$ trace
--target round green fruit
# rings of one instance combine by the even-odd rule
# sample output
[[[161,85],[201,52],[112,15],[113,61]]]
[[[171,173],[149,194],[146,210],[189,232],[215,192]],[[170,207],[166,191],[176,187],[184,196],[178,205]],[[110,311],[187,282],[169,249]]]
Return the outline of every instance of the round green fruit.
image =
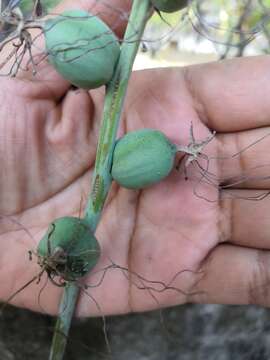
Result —
[[[67,280],[74,280],[84,275],[96,265],[100,256],[100,248],[97,240],[91,231],[85,220],[73,217],[64,217],[58,219],[51,223],[46,234],[44,236],[39,243],[37,251],[39,259],[39,264],[44,267],[47,272],[61,277]]]
[[[111,80],[117,62],[120,54],[120,48],[119,41],[109,27],[101,20],[97,17],[87,12],[80,10],[71,10],[63,13],[59,16],[47,20],[44,27],[45,38],[49,61],[62,76],[72,84],[80,88],[93,89],[106,84]]]
[[[169,174],[174,166],[175,156],[177,151],[177,147],[169,141],[169,140],[162,132],[151,129],[144,129],[128,133],[117,141],[115,147],[113,155],[111,174],[113,179],[120,185],[126,188],[135,189],[142,189],[159,182]]]
[[[188,0],[152,0],[152,3],[154,7],[160,11],[167,12],[169,13],[172,12],[178,11],[182,9],[186,6],[187,6]]]

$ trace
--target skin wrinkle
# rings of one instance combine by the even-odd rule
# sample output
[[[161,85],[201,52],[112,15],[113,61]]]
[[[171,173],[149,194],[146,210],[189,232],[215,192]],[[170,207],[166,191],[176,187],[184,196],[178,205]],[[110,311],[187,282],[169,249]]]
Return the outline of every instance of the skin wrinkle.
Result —
[[[50,194],[51,195],[43,199],[37,203],[32,205],[31,207],[27,207],[27,211],[25,208],[23,212],[30,211],[37,206],[41,204],[42,204],[43,207],[45,203],[49,201],[53,198],[56,196],[54,195],[60,196],[63,192],[67,191],[69,187],[73,185],[73,182],[69,183],[60,190],[58,190],[54,193]],[[77,177],[76,176],[76,181],[80,181],[78,180],[83,177],[88,173],[89,169],[86,169],[84,172]],[[20,211],[12,212],[12,216],[18,216],[20,215],[22,211],[18,210]]]
[[[203,276],[200,280],[207,279],[208,268],[212,269],[211,268],[211,262],[215,260],[214,257],[215,249],[216,249],[218,245],[214,247],[209,249],[208,254],[202,259],[200,264],[199,267],[199,271],[203,272]],[[194,303],[208,303],[209,301],[209,296],[200,285],[200,282],[197,282],[194,290],[198,291],[198,295],[194,296],[191,302]],[[191,301],[188,298],[187,301]]]
[[[81,166],[82,170],[80,171],[83,173],[88,170],[87,167],[88,163],[89,162],[85,163],[86,161],[82,159],[82,157],[79,153],[75,160],[79,160],[78,161],[75,162],[73,157],[75,153],[75,150],[73,153],[71,158],[65,159],[64,160],[65,153],[63,156],[60,152],[60,154],[57,154],[58,147],[56,144],[56,149],[55,150],[53,146],[47,146],[47,151],[50,155],[50,156],[54,157],[54,161],[52,165],[48,175],[54,175],[58,178],[62,178],[64,184],[67,181],[66,172],[71,166],[75,167],[75,163],[77,162],[76,166],[77,168],[79,164],[83,165],[85,166]],[[79,172],[78,177],[80,177],[80,173]]]
[[[71,164],[72,163],[73,165],[73,159],[69,159],[68,163],[66,163],[64,167],[66,168],[67,164]],[[59,115],[59,114],[58,112],[56,115],[54,111],[52,115],[55,116],[53,117],[59,116],[59,119],[60,117],[63,122],[63,120]],[[56,107],[58,108],[61,113],[62,111],[62,107]],[[61,164],[62,165],[63,165],[63,161],[59,158],[59,160]],[[54,106],[52,110],[55,110],[55,106]],[[47,143],[46,139],[45,141],[45,145]],[[81,174],[78,174],[78,176],[79,178]],[[45,124],[48,123],[46,120]],[[83,175],[85,172],[86,170],[87,172],[87,168],[84,172]],[[88,164],[89,160],[88,162],[87,160],[87,166]],[[49,113],[50,114],[51,114],[50,110]],[[48,134],[47,137],[49,137]],[[68,184],[67,185],[68,187]]]
[[[38,121],[37,124],[37,130],[39,131],[34,130],[35,134],[35,135],[40,134],[42,133],[39,128],[40,126],[40,121]],[[26,126],[25,128],[25,132],[24,139],[27,139],[27,137],[29,142],[29,134],[28,129],[30,128]],[[24,106],[22,110],[26,112],[23,116],[27,119],[28,117],[27,110],[28,112],[28,106]],[[22,207],[18,205],[17,208],[16,214],[20,213],[22,211]],[[27,182],[23,181],[20,180],[20,184],[27,184]],[[27,191],[22,191],[21,193],[25,195],[25,196],[27,195]],[[38,142],[40,141],[36,141],[35,146],[40,145],[42,145]],[[14,128],[16,132],[16,127],[13,128],[13,132],[14,132]],[[27,141],[24,141],[25,145],[27,144]],[[37,109],[37,112],[41,110],[39,109]],[[33,204],[34,207],[37,204]],[[36,124],[34,123],[33,125],[35,126]],[[38,136],[37,139],[38,140],[38,138],[41,136]],[[42,167],[41,163],[40,166]],[[39,118],[39,116],[36,117]],[[18,123],[17,120],[16,123]],[[38,204],[40,202],[39,200]],[[35,152],[38,153],[40,152]],[[24,173],[23,171],[22,174]],[[18,120],[19,122],[19,119]],[[32,140],[32,137],[31,138]],[[21,202],[22,204],[22,201]]]
[[[209,130],[209,118],[207,115],[206,107],[204,103],[201,100],[197,92],[196,86],[193,79],[192,78],[193,72],[192,74],[193,67],[191,66],[189,67],[184,67],[182,68],[183,78],[187,89],[190,95],[193,100],[192,105],[195,112],[198,115],[200,119],[207,127]]]
[[[154,227],[159,227],[160,225],[160,224],[153,221],[153,219],[149,218],[151,217],[146,215],[148,214],[144,214],[144,219],[145,219]],[[165,229],[172,230],[170,231],[175,231],[172,226],[169,226],[162,224],[162,228]]]
[[[138,211],[140,206],[139,206],[143,190],[141,190],[137,198],[138,199],[136,205],[135,213],[135,217],[133,229],[128,245],[128,255],[127,260],[128,268],[132,274],[134,272],[132,268],[133,259],[132,258],[132,254],[134,254],[133,250],[136,236],[136,230],[138,231],[139,230],[139,226],[137,225],[138,219]],[[128,291],[127,303],[127,307],[129,312],[133,313],[134,311],[135,306],[132,304],[136,301],[133,300],[135,296],[135,292],[139,290],[139,291],[143,291],[147,290],[152,297],[154,296],[154,301],[158,301],[154,295],[153,296],[150,290],[137,289],[133,284],[132,279],[132,275],[129,274]],[[147,262],[152,262],[152,258],[150,254],[146,254],[145,258]],[[148,220],[152,225],[156,226],[148,217],[144,215],[144,218]],[[143,283],[138,286],[143,286]]]
[[[234,199],[222,199],[222,189],[219,193],[219,204],[220,214],[217,225],[218,233],[218,243],[228,242],[232,238],[234,231],[233,215],[234,213]],[[219,137],[217,143],[216,150],[217,154],[217,158],[221,158],[221,150],[224,146],[224,137]],[[222,160],[218,162],[218,170],[219,178],[222,182],[224,170],[223,167],[223,162]]]
[[[220,243],[229,242],[231,241],[229,240],[233,238],[234,230],[234,222],[233,220],[235,204],[235,200],[231,199],[227,200],[226,199],[224,200],[220,200],[220,215],[218,223],[218,242]]]
[[[222,149],[224,149],[226,147],[225,138],[224,136],[217,136],[215,137],[216,141],[216,150],[218,169],[218,174],[219,184],[223,183],[224,179],[224,175],[225,169],[224,171],[225,162],[223,162],[222,155],[223,154]],[[222,160],[219,160],[220,159]]]
[[[149,104],[153,102],[155,104],[154,106],[159,109],[160,112],[165,113],[165,119],[166,117],[166,112],[164,112],[164,110],[162,106],[162,98],[161,101],[158,99],[157,99],[150,87],[148,86],[147,88],[140,93],[140,95],[136,96],[133,101],[129,103],[128,111],[129,113],[129,117],[131,117],[131,113],[134,113],[134,109],[133,109],[135,106],[135,110],[137,114],[138,112],[138,110],[136,110],[136,104],[139,103],[140,103],[141,99],[148,98],[149,98]],[[125,130],[127,130],[127,124],[125,124]],[[145,123],[142,121],[143,122],[139,121],[143,124]],[[153,81],[152,79],[151,84]],[[127,110],[128,109],[124,110],[127,111]],[[140,118],[140,116],[137,117]],[[131,130],[133,129],[128,129]]]
[[[130,272],[128,272],[128,282],[127,303],[127,307],[129,311],[130,312],[134,312],[133,300],[134,296],[134,291],[136,291],[136,287],[134,288],[132,281],[132,276],[134,275],[130,274],[133,272],[132,259],[133,248],[134,246],[136,235],[136,227],[138,219],[138,211],[140,207],[140,203],[142,192],[140,190],[136,198],[136,204],[134,204],[135,208],[135,215],[133,224],[133,228],[131,232],[130,238],[128,242],[127,257],[127,267]]]
[[[162,106],[162,96],[159,100],[156,96],[153,91],[149,86],[146,93],[150,94],[150,100],[151,100],[152,99],[155,105],[151,105],[157,109],[155,110],[159,109],[160,113],[164,114],[164,118],[168,117],[166,112]],[[149,100],[149,105],[150,103],[150,101]]]
[[[52,107],[47,112],[46,123],[48,123],[52,129],[49,130],[53,133],[53,129],[59,125],[63,120],[63,114],[65,103],[66,102],[64,102],[67,97],[69,93],[68,92],[62,96],[59,100],[60,101],[49,101],[52,103]]]
[[[36,79],[28,79],[16,77],[16,86],[22,98],[32,100],[44,100],[49,99],[47,100],[54,103],[60,103],[63,96],[64,95],[58,96],[58,92],[55,89],[55,83],[53,82],[43,80],[40,82]],[[48,72],[55,72],[55,70],[50,68],[50,70],[47,65]],[[56,99],[52,102],[51,99]]]
[[[15,234],[16,239],[22,238],[18,241],[21,245],[26,247],[27,245],[26,241],[24,240],[23,240],[23,236],[20,235],[20,233],[26,234],[31,240],[32,246],[32,251],[33,251],[37,244],[37,242],[35,239],[36,234],[39,234],[39,231],[33,229],[37,229],[34,226],[26,230],[22,225],[22,228],[18,229],[8,228],[5,230],[1,230],[0,235],[0,242],[5,242],[1,238],[8,234],[12,232],[14,234]],[[9,227],[10,226],[11,227],[13,225],[19,226],[20,224],[16,222],[16,224],[13,223],[11,219]],[[3,228],[2,224],[1,225]],[[1,266],[1,261],[0,264]],[[17,236],[16,234],[17,232]]]
[[[187,237],[183,232],[176,231],[173,227],[174,226],[170,226],[162,224],[162,229],[165,230],[169,230],[169,231],[177,234],[178,236],[181,235],[181,239],[183,240],[184,239],[188,243],[192,242],[192,238]],[[144,217],[153,227],[159,227],[159,224],[154,222],[154,221],[150,219],[150,217],[145,214]]]
[[[119,194],[120,188],[118,185],[117,187],[113,189],[114,193],[113,195],[111,194],[112,188],[111,188],[105,203],[103,211],[103,212],[105,216],[105,212],[110,209],[113,204],[118,197],[117,195]],[[110,239],[111,229],[111,225],[108,221],[108,223],[104,225],[104,229],[103,231],[106,235],[106,237]]]
[[[132,118],[137,120],[137,121],[135,122],[140,124],[139,128],[144,128],[144,124],[145,123],[141,122],[140,112],[136,109],[133,109],[132,112]],[[130,131],[132,131],[135,129],[129,128],[128,128],[127,124],[125,124],[124,129],[124,134],[125,134]]]
[[[50,205],[52,200],[55,200],[57,205],[57,199],[61,198],[63,196],[68,199],[67,193],[71,192],[72,193],[74,187],[73,183],[66,187],[67,188],[62,188],[61,192],[59,192],[55,195],[50,197],[44,202],[41,204],[34,206],[30,208],[30,206],[27,210],[26,209],[22,215],[24,217],[22,221],[20,222],[24,223],[22,224],[27,223],[29,228],[32,228],[36,226],[35,223],[33,215],[33,210],[37,207],[36,212],[39,212],[38,213],[43,210],[41,209],[51,208],[53,211],[52,217],[50,216],[49,222],[53,221],[54,218],[59,216],[58,212],[54,213],[55,204],[53,207]],[[92,172],[90,172],[90,174],[86,171],[85,173],[81,175],[81,179],[77,179],[77,181],[81,183],[85,181],[84,178],[87,177],[87,179],[92,176]],[[73,207],[72,208],[66,207],[65,210],[71,214],[75,211]],[[42,226],[43,226],[47,223],[45,223],[41,222]],[[41,214],[41,219],[43,218]],[[17,216],[20,215],[19,213]]]
[[[235,214],[236,214],[235,210],[236,204],[237,199],[232,198],[230,199],[225,199],[220,201],[220,208],[222,216],[219,222],[218,227],[220,231],[219,242],[225,242],[229,241],[234,238],[234,232],[235,234],[234,225],[235,225],[233,219],[236,219]],[[241,151],[241,147],[238,134],[237,132],[234,137],[234,144],[236,149],[235,153],[239,153],[238,165],[239,169],[237,172],[241,174],[244,174],[247,168],[245,162],[244,155]],[[222,149],[224,137],[219,138],[218,155],[220,152],[221,147]],[[223,173],[222,161],[220,162],[221,180],[223,177]],[[226,195],[226,190],[224,192]]]
[[[41,159],[46,157],[41,155],[45,154],[44,153],[44,149],[46,149],[46,146],[44,146],[44,142],[45,138],[43,137],[45,125],[43,113],[41,108],[35,108],[36,117],[37,121],[30,124],[31,128],[31,140],[28,136],[28,142],[30,145],[32,140],[33,145],[29,152],[28,159],[33,163],[37,164],[34,172],[30,165],[30,175],[27,182],[27,178],[25,182],[27,184],[28,192],[29,193],[35,189],[36,191],[35,195],[32,200],[33,203],[40,202],[39,197],[40,188],[36,187],[34,182],[33,184],[33,179],[39,179],[39,183],[42,188],[44,181],[46,181],[46,175],[44,171],[44,163]],[[31,197],[27,202],[31,203]],[[30,113],[28,117],[30,119]],[[25,175],[27,176],[27,172]]]
[[[193,292],[195,292],[199,282],[201,279],[197,280],[195,277],[194,281],[191,281],[189,286],[188,289],[185,289],[186,294],[181,294],[181,297],[185,297],[184,301],[182,298],[181,302],[185,302],[190,301],[194,297]],[[187,236],[182,232],[177,231],[173,229],[174,228],[170,226],[166,226],[162,225],[164,230],[165,229],[169,230],[174,233],[175,233],[177,237],[181,236],[181,241],[186,240],[187,244],[191,243],[192,242],[192,238]],[[152,221],[149,217],[149,216],[144,215],[144,219],[145,219],[154,227],[158,227],[159,225]],[[198,265],[195,265],[195,270],[193,269],[189,271],[191,272],[200,272],[201,266],[200,262]],[[151,262],[152,260],[152,256],[148,254],[148,256],[146,253],[146,261]],[[154,297],[154,301],[158,302],[158,300],[155,295],[151,294],[151,290],[150,292],[150,296]],[[190,270],[185,268],[179,271],[186,270],[184,271],[188,271]],[[199,244],[194,244],[196,248],[197,248],[201,250],[197,245]],[[130,305],[130,311],[132,311],[132,307]],[[159,307],[163,305],[158,303]],[[137,231],[139,229],[138,225],[137,227]],[[198,274],[194,274],[195,276]],[[136,222],[135,225],[136,227]]]
[[[16,161],[16,157],[17,153],[11,151],[14,141],[17,137],[16,135],[18,131],[18,127],[20,126],[20,120],[17,113],[14,113],[14,106],[7,104],[5,104],[8,114],[5,116],[8,118],[14,118],[14,122],[15,126],[11,127],[7,121],[4,126],[4,133],[8,134],[9,136],[3,138],[3,152],[7,160],[6,165],[7,163],[6,170],[8,175],[12,168],[17,167]],[[10,184],[9,188],[13,190],[13,188],[22,190],[19,197],[19,191],[16,191],[16,202],[15,200],[16,205],[15,207],[21,211],[23,204],[25,200],[26,196],[25,185],[24,187],[24,192],[22,188],[23,187],[25,175],[23,171],[22,171],[19,177],[18,177]],[[5,215],[7,215],[13,212],[12,207],[10,210],[9,205],[8,197],[4,203]],[[19,162],[18,166],[20,169],[21,165]],[[25,108],[21,111],[25,112],[26,110]],[[22,118],[26,114],[21,114]],[[8,196],[8,192],[6,192],[6,196]],[[23,146],[23,143],[18,145]],[[2,196],[5,198],[5,195]]]
[[[183,75],[186,86],[193,100],[193,106],[194,110],[198,115],[200,119],[207,127],[209,130],[209,117],[207,114],[205,104],[201,100],[196,90],[196,87],[192,78],[192,71],[193,67],[183,67]],[[217,232],[218,242],[222,242],[227,241],[232,233],[233,229],[233,222],[232,220],[233,208],[234,204],[232,199],[231,206],[230,210],[223,206],[222,200],[220,198],[220,191],[219,193],[219,205],[221,216],[218,216],[217,221]],[[220,151],[220,145],[221,145],[219,141],[217,141],[216,146],[217,158],[219,157]],[[222,179],[222,166],[219,166],[223,163],[219,161],[218,168],[218,172],[220,178]],[[230,216],[226,216],[225,212],[227,210]],[[224,227],[224,220],[227,223]],[[221,178],[220,176],[221,171]]]
[[[270,297],[270,277],[269,264],[270,266],[269,259],[269,254],[264,250],[259,249],[257,252],[256,262],[254,268],[250,281],[248,282],[247,293],[248,299],[248,303],[251,304],[263,306],[268,306]]]
[[[138,89],[138,91],[132,91],[132,101],[129,101],[128,105],[129,117],[132,117],[131,112],[135,106],[139,107],[140,102],[144,103],[144,99],[148,99],[148,103],[147,107],[150,108],[155,108],[156,113],[158,114],[161,119],[160,113],[164,115],[161,117],[165,119],[169,118],[167,113],[162,105],[165,99],[164,98],[165,94],[159,98],[155,95],[153,89],[156,89],[158,85],[159,77],[158,74],[155,74],[157,77],[156,79],[155,76],[151,77],[147,83],[145,88],[143,90],[137,85],[135,89],[139,88]],[[168,77],[170,77],[170,74],[168,69]],[[144,83],[142,80],[138,84]],[[141,72],[143,73],[147,70],[143,70]],[[154,70],[149,70],[150,72],[154,72]],[[146,121],[141,122],[144,124],[145,122]],[[154,105],[152,105],[152,100],[153,102]],[[160,121],[159,124],[160,126]]]
[[[94,123],[95,125],[94,121],[90,121],[89,117],[87,117],[87,121],[85,121],[82,128],[79,127],[80,122],[74,122],[73,124],[71,120],[71,126],[74,126],[74,131],[80,130],[80,133],[82,133],[84,141],[83,143],[85,143],[89,153],[89,147],[93,148],[94,157],[96,153],[97,142],[98,136],[97,137],[98,131],[98,129],[95,133]],[[88,92],[83,91],[83,92],[72,94],[73,98],[78,97],[78,100],[84,99],[84,103],[82,108],[80,112],[77,116],[81,118],[85,117],[84,113],[85,109],[87,109],[91,115],[92,113],[94,118],[95,116],[95,107],[93,101],[90,96]],[[81,150],[81,153],[84,153],[80,145],[79,150]],[[88,164],[89,163],[89,159],[87,159]]]
[[[62,105],[61,103],[57,104],[56,102],[51,102],[52,104],[52,108],[47,111],[45,121],[45,125],[44,130],[45,128],[44,134],[47,139],[48,139],[48,143],[50,142],[50,138],[49,135],[51,131],[53,131],[54,126],[60,121],[61,121],[62,115]]]
[[[139,90],[141,91],[134,91],[134,93],[132,93],[132,101],[130,100],[128,105],[128,109],[125,105],[124,108],[124,113],[127,114],[130,114],[130,110],[139,102],[141,98],[147,97],[147,90],[143,89]],[[128,88],[127,93],[127,98],[128,98],[130,90]],[[148,82],[152,83],[153,81],[152,79]],[[125,118],[127,118],[127,116],[126,114]],[[135,92],[135,96],[134,94]],[[131,115],[128,115],[129,116]]]
[[[242,149],[240,142],[239,135],[240,134],[236,132],[234,135],[235,140],[235,144],[238,161],[238,165],[241,176],[243,174],[245,174],[245,171],[249,168],[246,165],[245,161],[245,157],[241,151]]]
[[[27,177],[26,172],[27,171],[22,171],[19,178],[18,179],[18,184],[17,188],[20,188],[21,193],[23,194],[20,198],[18,203],[16,207],[20,212],[23,208],[23,204],[27,198],[27,181],[25,181]],[[16,167],[21,167],[22,165],[18,160],[18,155],[20,156],[21,151],[25,151],[26,153],[27,147],[27,140],[29,134],[28,127],[26,127],[22,138],[26,140],[25,141],[20,143],[20,146],[17,147],[16,151],[18,152],[14,151],[14,159],[13,159],[15,168]],[[14,141],[16,144],[16,139],[21,131],[20,126],[21,128],[20,120],[16,114],[15,117],[15,126],[11,130],[11,146],[14,146]],[[27,117],[28,113],[27,106],[23,109],[24,114],[22,114],[23,117]],[[9,210],[8,214],[11,211]]]

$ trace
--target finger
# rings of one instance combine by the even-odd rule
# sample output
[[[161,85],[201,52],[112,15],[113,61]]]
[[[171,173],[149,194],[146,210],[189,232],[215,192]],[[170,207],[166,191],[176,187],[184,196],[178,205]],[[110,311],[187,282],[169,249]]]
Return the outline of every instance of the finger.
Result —
[[[259,57],[242,58],[187,67],[183,73],[186,83],[188,89],[193,98],[194,106],[200,116],[201,120],[210,128],[219,132],[230,132],[251,129],[258,127],[267,126],[270,124],[270,104],[268,100],[268,94],[270,90],[270,85],[268,79],[270,75],[270,56],[257,56]]]
[[[250,130],[232,133],[221,133],[216,136],[216,140],[218,140],[218,156],[209,157],[209,162],[217,160],[219,172],[219,181],[222,185],[223,188],[242,188],[265,189],[270,189],[270,178],[269,174],[270,166],[270,155],[268,150],[270,146],[270,127],[265,127],[252,130]]]
[[[62,1],[55,9],[52,13],[60,13],[68,9],[82,9],[86,11],[90,11],[94,15],[98,16],[100,18],[121,38],[123,35],[128,19],[129,12],[132,4],[132,0],[90,0],[84,1],[82,0],[78,1],[70,0]]]
[[[49,152],[47,161],[51,160],[49,172],[50,178],[48,182],[52,181],[53,185],[59,190],[82,175],[94,162],[96,146],[96,135],[93,131],[93,124],[94,110],[94,106],[88,92],[81,89],[68,91],[55,111],[51,111],[46,118],[46,137],[48,141]],[[61,117],[58,116],[61,111]]]
[[[24,55],[22,64],[18,66],[20,60],[17,55],[17,65],[15,55],[1,68],[1,74],[4,75],[10,73],[11,66],[14,66],[13,70],[15,71],[17,66],[21,69],[18,73],[18,78],[31,81],[38,85],[52,89],[54,96],[61,97],[68,88],[71,85],[61,77],[47,61],[43,36],[41,36],[42,31],[34,29],[29,31],[32,37],[31,53],[27,50]],[[125,27],[127,22],[131,1],[129,0],[115,0],[111,2],[92,0],[75,2],[75,1],[68,0],[68,1],[63,2],[51,12],[55,15],[69,9],[79,8],[83,10],[89,11],[93,14],[99,16],[104,21],[116,32],[118,36],[122,36]],[[1,51],[0,64],[4,64],[5,62],[14,51],[14,47],[12,41]],[[19,51],[23,51],[23,47]],[[34,69],[35,74],[32,73]]]
[[[198,284],[198,295],[191,297],[190,300],[194,302],[205,303],[232,304],[257,304],[263,306],[270,306],[270,290],[269,283],[270,255],[269,251],[252,249],[224,244],[216,247],[209,255],[201,268],[205,275]]]
[[[220,203],[221,210],[221,215],[219,219],[219,233],[218,237],[220,242],[229,242],[237,245],[242,246],[260,249],[270,249],[270,232],[269,223],[270,195],[261,200],[256,201],[255,199],[259,192],[255,190],[249,190],[245,191],[240,189],[239,190],[227,191],[222,191],[222,199]],[[246,200],[253,197],[255,200]]]

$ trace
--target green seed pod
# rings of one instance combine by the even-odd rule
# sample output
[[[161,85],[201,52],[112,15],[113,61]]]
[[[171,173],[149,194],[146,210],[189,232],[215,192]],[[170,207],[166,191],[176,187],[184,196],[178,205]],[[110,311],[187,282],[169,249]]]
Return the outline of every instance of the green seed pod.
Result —
[[[120,54],[120,48],[119,41],[111,30],[103,21],[87,12],[80,10],[65,11],[61,16],[47,20],[44,27],[44,31],[48,56],[49,60],[58,72],[67,80],[78,87],[88,89],[93,89],[106,84],[111,80],[114,70],[116,64]]]
[[[91,231],[85,220],[73,217],[64,217],[58,219],[51,223],[47,232],[39,243],[37,251],[39,259],[39,264],[50,274],[62,277],[67,280],[74,280],[84,275],[94,267],[98,261],[100,256],[100,248],[97,240]]]
[[[115,148],[114,150],[111,174],[114,180],[120,185],[126,188],[135,189],[141,189],[147,187],[160,181],[168,175],[172,169],[174,165],[175,156],[177,151],[177,147],[169,141],[169,139],[160,131],[149,129],[144,129],[128,133],[116,142]]]
[[[152,3],[154,7],[160,11],[166,12],[171,13],[169,12],[174,12],[183,9],[186,5],[187,7],[188,0],[152,0]]]

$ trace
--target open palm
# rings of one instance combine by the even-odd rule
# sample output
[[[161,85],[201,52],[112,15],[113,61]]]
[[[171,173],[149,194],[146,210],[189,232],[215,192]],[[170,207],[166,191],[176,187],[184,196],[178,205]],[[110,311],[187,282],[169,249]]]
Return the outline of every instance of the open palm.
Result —
[[[181,172],[173,171],[167,179],[149,189],[138,191],[123,189],[114,184],[97,231],[102,250],[102,257],[95,270],[103,269],[112,262],[130,270],[110,269],[103,280],[101,271],[84,280],[89,286],[87,292],[97,300],[103,313],[122,313],[130,311],[140,311],[192,301],[208,302],[269,304],[269,297],[264,285],[267,281],[267,270],[269,242],[265,216],[269,203],[268,197],[261,201],[250,201],[238,199],[245,190],[245,197],[253,197],[260,188],[269,189],[268,182],[246,181],[237,189],[219,192],[217,187],[198,182],[198,173],[190,164],[187,181]],[[29,261],[27,250],[33,250],[51,222],[56,218],[69,215],[80,216],[90,187],[103,102],[103,92],[99,90],[90,92],[73,89],[46,64],[40,71],[38,78],[1,79],[0,94],[1,127],[0,148],[1,159],[0,244],[0,297],[3,301],[40,271],[35,260]],[[224,163],[217,159],[229,157],[265,134],[269,121],[270,107],[267,103],[268,83],[264,82],[269,72],[269,57],[262,57],[179,69],[160,69],[134,73],[131,80],[119,134],[141,128],[153,128],[161,130],[174,142],[183,145],[189,143],[189,130],[192,122],[196,138],[201,141],[210,135],[210,128],[217,131],[216,137],[204,150],[211,158],[209,170],[224,179],[233,175],[240,175],[248,168],[267,163],[267,138],[239,156],[232,170],[230,160]],[[46,278],[38,285],[34,282],[11,301],[16,305],[49,312],[56,312],[61,289],[48,282],[39,297]],[[99,314],[98,310],[85,294],[80,300],[79,309],[80,314]],[[138,289],[151,286],[154,290]],[[101,285],[94,287],[101,277]],[[238,193],[234,200],[232,192]],[[194,189],[204,196],[199,197]]]

